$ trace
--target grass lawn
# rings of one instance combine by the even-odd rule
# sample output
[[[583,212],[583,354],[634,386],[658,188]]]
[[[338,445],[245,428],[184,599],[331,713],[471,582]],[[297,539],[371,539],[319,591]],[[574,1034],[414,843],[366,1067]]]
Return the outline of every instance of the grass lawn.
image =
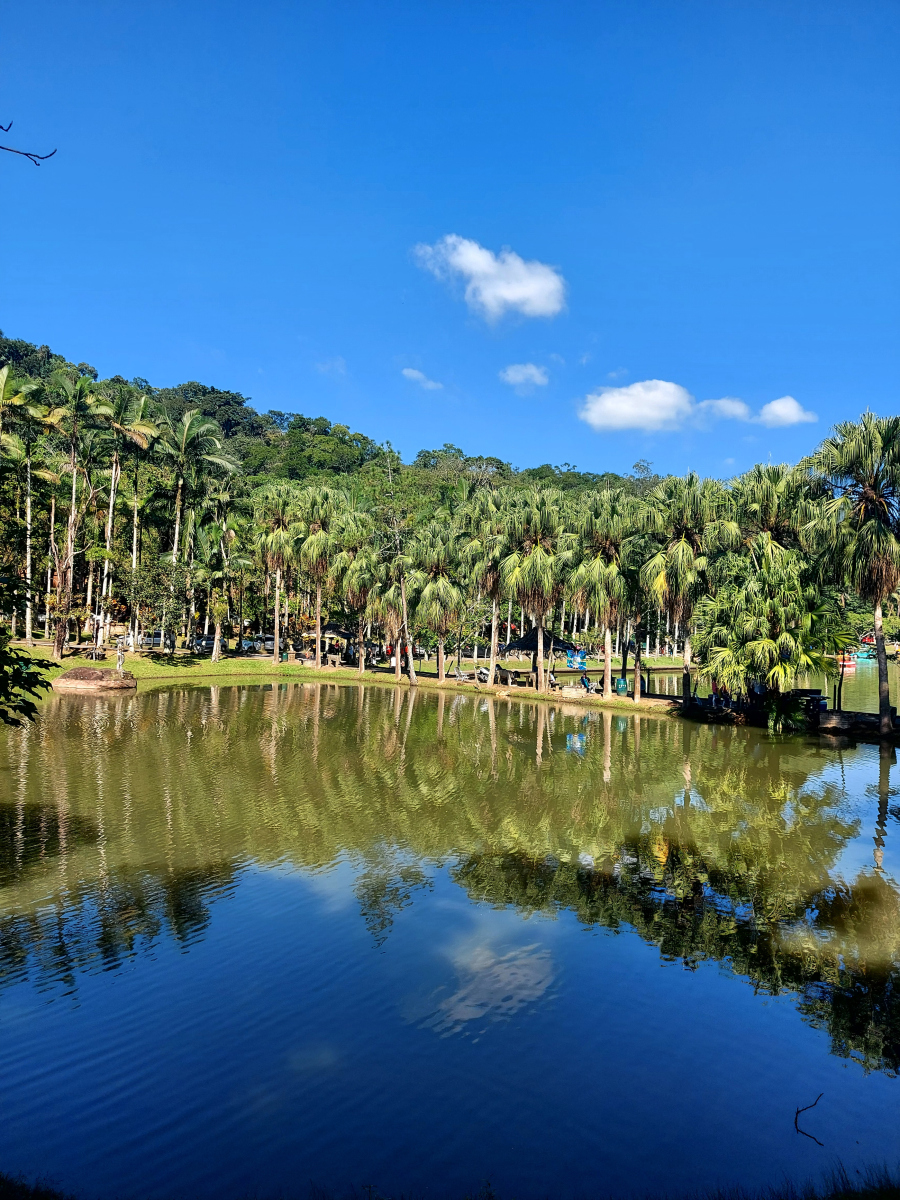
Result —
[[[207,687],[212,681],[227,684],[255,681],[293,680],[391,685],[395,680],[393,668],[384,666],[368,670],[361,676],[354,667],[324,668],[318,670],[304,663],[273,663],[270,658],[244,656],[226,653],[219,662],[213,663],[208,654],[198,655],[177,651],[170,654],[148,652],[125,655],[125,669],[135,676],[142,691],[148,686],[170,686],[174,684],[194,684]],[[533,689],[522,687],[507,689],[472,683],[457,683],[451,678],[438,686],[436,661],[432,659],[416,666],[420,686],[428,688],[442,687],[451,690],[513,695],[521,699],[561,700],[591,707],[605,707],[634,711],[633,699],[620,697],[606,702],[592,696],[575,697],[552,695],[538,696]],[[53,679],[76,665],[94,665],[84,656],[90,645],[84,642],[80,652],[71,650],[67,652],[61,664],[51,663],[49,646],[38,641],[30,652],[32,657],[48,662],[48,679]],[[650,660],[649,666],[671,668],[673,674],[680,674],[680,660],[667,659]],[[511,660],[500,664],[524,673],[530,669],[530,663],[523,660]],[[666,710],[669,702],[644,698],[641,705]],[[113,648],[98,666],[115,668],[116,654]],[[595,679],[600,669],[595,659],[587,668]],[[462,669],[472,671],[473,660],[463,660]],[[401,680],[401,686],[409,686],[405,674]],[[452,676],[453,664],[448,661],[448,669]],[[575,682],[578,675],[572,675],[568,681]],[[615,678],[617,667],[615,663],[612,671]],[[26,649],[22,643],[16,643],[19,648]]]

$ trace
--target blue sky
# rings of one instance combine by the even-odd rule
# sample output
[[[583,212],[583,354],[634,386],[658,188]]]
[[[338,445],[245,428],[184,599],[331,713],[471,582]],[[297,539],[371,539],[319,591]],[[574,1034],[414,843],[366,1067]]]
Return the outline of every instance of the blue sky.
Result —
[[[623,470],[644,456],[661,469],[729,475],[760,459],[796,459],[839,421],[863,411],[897,412],[900,238],[898,174],[900,7],[892,1],[529,3],[344,3],[31,1],[5,10],[0,120],[15,122],[3,144],[59,153],[43,167],[2,155],[2,329],[98,367],[164,385],[195,379],[244,392],[257,407],[321,414],[393,443],[406,456],[450,440],[471,453],[496,453],[520,466],[568,462],[589,470]]]

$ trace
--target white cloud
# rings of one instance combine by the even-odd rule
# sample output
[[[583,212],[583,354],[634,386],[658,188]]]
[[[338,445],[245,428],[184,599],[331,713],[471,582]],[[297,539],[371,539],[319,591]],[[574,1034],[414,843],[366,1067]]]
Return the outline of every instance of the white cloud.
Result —
[[[346,361],[339,356],[332,359],[321,362],[315,364],[318,371],[324,374],[333,374],[342,376],[346,374]]]
[[[603,387],[587,396],[578,416],[596,430],[642,429],[652,431],[676,427],[692,416],[696,406],[692,396],[679,384],[658,380],[648,380],[621,387]]]
[[[412,368],[403,368],[401,374],[407,379],[418,383],[426,390],[439,390],[444,386],[439,382],[429,379],[422,371]]]
[[[526,261],[508,247],[496,254],[472,240],[451,233],[432,245],[420,244],[413,249],[419,265],[441,279],[459,276],[466,280],[465,299],[470,308],[490,322],[511,311],[530,317],[553,317],[562,310],[565,300],[565,280],[552,266],[534,260]]]
[[[791,396],[785,396],[765,404],[760,411],[759,420],[762,424],[771,427],[783,427],[803,423],[812,423],[817,421],[817,415],[810,411],[803,409],[799,402]]]
[[[640,429],[651,432],[676,429],[688,423],[710,417],[764,425],[771,427],[783,427],[818,420],[815,414],[804,409],[793,397],[788,396],[766,403],[756,415],[745,402],[732,396],[698,402],[686,389],[675,383],[658,380],[648,380],[621,387],[601,387],[586,397],[577,415],[596,430]]]
[[[625,368],[617,368],[619,369],[609,371],[607,374],[607,378],[613,380],[619,379],[625,376],[630,372]],[[590,356],[586,355],[583,361],[587,361]]]
[[[739,399],[728,397],[724,398],[704,401],[697,406],[698,410],[702,410],[723,418],[744,421],[750,421],[754,418],[748,405]]]
[[[521,390],[529,390],[536,386],[546,386],[550,380],[546,369],[532,363],[523,364],[511,364],[499,372],[499,378],[504,382]]]

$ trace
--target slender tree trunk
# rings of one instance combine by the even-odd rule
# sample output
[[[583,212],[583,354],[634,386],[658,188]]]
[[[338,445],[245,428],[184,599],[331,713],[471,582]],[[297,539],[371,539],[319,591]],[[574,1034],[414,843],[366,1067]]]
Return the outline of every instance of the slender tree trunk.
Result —
[[[401,664],[401,657],[400,634],[399,629],[394,638],[394,662],[395,682],[399,684],[402,675]]]
[[[608,622],[605,626],[604,641],[604,667],[603,698],[607,700],[611,699],[613,695],[612,686],[612,641],[611,630]]]
[[[177,562],[178,557],[181,521],[181,507],[183,484],[183,478],[179,475],[177,484],[175,506],[175,523],[173,547],[173,563]]]
[[[640,623],[640,616],[635,621],[635,658],[634,671],[633,700],[635,704],[639,704],[641,700],[641,680],[642,658],[642,645]]]
[[[506,644],[508,644],[511,640],[512,599],[510,598],[508,602],[507,624],[506,633]]]
[[[544,660],[544,639],[543,618],[539,617],[537,623],[537,688],[540,693],[544,693],[545,687]]]
[[[883,629],[882,606],[879,600],[874,607],[874,626],[878,667],[879,715],[879,731],[882,736],[890,736],[893,732],[893,725],[891,712],[887,663]]]
[[[220,642],[222,626],[221,618],[218,614],[215,619],[214,634],[214,643],[211,656],[211,661],[216,662],[220,661]]]
[[[688,707],[691,701],[691,651],[690,628],[686,623],[686,630],[683,641],[683,669],[682,692],[683,703],[684,707]]]
[[[322,590],[321,582],[316,582],[316,604],[315,665],[316,669],[321,669],[321,612]]]
[[[438,641],[437,655],[438,677],[438,682],[441,683],[445,681],[445,660],[444,639],[440,638]]]
[[[73,443],[70,458],[72,485],[70,507],[67,524],[65,559],[61,562],[54,544],[54,557],[56,561],[61,593],[56,620],[56,633],[53,654],[54,659],[61,660],[68,631],[69,616],[72,606],[75,539],[77,516],[77,457]]]
[[[488,681],[490,685],[494,685],[497,662],[498,635],[499,617],[499,605],[496,596],[492,602],[491,645],[490,649],[489,670]]]
[[[358,659],[358,674],[363,675],[365,668],[365,618],[361,612],[358,619],[358,633],[357,637]]]
[[[417,685],[417,680],[414,663],[414,649],[409,631],[407,598],[404,573],[400,573],[400,584],[402,607],[402,639],[407,649],[407,660],[409,681],[411,685]]]
[[[622,679],[626,679],[627,664],[629,648],[629,639],[627,635],[627,624],[626,626],[626,630],[622,640],[622,651],[620,675]]]
[[[273,664],[278,664],[280,661],[280,621],[281,617],[280,606],[280,597],[281,569],[279,565],[276,569],[275,594],[274,619],[274,631]]]
[[[99,641],[103,642],[103,634],[102,630],[105,623],[108,604],[108,593],[111,589],[110,570],[110,559],[113,531],[114,512],[117,487],[119,479],[120,467],[118,451],[113,456],[110,484],[109,502],[105,533],[105,552],[100,599],[101,632]]]
[[[26,593],[25,628],[26,642],[28,646],[33,646],[33,606],[32,583],[32,499],[30,443],[27,448],[26,467],[26,554],[25,571]]]
[[[54,493],[51,497],[50,532],[50,553],[48,557],[45,602],[44,627],[44,637],[45,641],[49,640],[50,616],[50,603],[52,583],[52,571],[55,523],[56,498]]]

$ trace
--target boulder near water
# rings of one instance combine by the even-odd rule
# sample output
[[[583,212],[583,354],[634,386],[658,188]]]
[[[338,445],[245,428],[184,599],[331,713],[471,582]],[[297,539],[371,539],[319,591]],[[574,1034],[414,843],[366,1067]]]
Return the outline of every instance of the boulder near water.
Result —
[[[61,692],[101,692],[136,689],[136,680],[130,672],[119,672],[115,669],[78,666],[63,673],[52,682],[53,690]]]

